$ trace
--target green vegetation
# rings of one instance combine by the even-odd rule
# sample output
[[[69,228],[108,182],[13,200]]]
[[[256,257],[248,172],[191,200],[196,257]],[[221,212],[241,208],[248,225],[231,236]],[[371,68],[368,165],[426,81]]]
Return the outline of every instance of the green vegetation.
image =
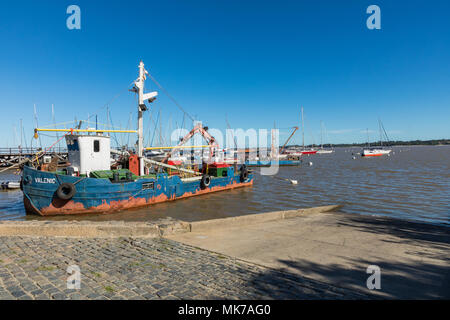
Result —
[[[157,264],[148,263],[144,263],[144,264],[141,265],[143,266],[147,266],[153,269],[162,269],[166,268],[166,265],[161,263]]]
[[[149,262],[144,259],[139,260],[141,261],[135,261],[128,264],[129,267],[149,267],[153,269],[163,269],[167,267],[165,264],[161,263],[154,264],[154,263]]]
[[[54,266],[40,266],[40,267],[33,269],[36,271],[52,271],[56,269]]]
[[[134,261],[136,262],[130,262],[128,265],[129,267],[140,266],[140,262]]]
[[[106,286],[104,287],[105,291],[106,291],[110,293],[113,293],[115,291],[113,287],[109,286]]]

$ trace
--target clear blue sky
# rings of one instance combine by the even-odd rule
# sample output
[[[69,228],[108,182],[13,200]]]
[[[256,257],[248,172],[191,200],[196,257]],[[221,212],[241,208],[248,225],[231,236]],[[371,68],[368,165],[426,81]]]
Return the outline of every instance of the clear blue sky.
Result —
[[[378,116],[382,120],[391,139],[423,139],[450,138],[450,6],[448,1],[312,1],[210,1],[75,1],[2,1],[0,11],[0,133],[0,146],[11,146],[20,140],[19,119],[23,119],[28,146],[34,129],[33,104],[36,104],[39,126],[51,124],[51,103],[55,105],[56,122],[79,120],[98,112],[99,122],[106,122],[105,104],[121,93],[110,105],[114,125],[126,128],[132,111],[135,126],[135,99],[126,87],[137,77],[137,66],[141,58],[150,72],[179,102],[187,111],[211,127],[226,129],[225,115],[233,128],[272,128],[275,122],[285,140],[291,126],[298,125],[300,118],[299,106],[304,106],[306,143],[319,142],[321,119],[328,131],[329,140],[334,143],[366,141],[366,127],[374,140],[378,136]],[[183,114],[161,93],[153,108],[161,111],[163,129],[181,125]],[[81,30],[68,30],[66,26],[66,7],[76,3],[81,9]],[[381,9],[381,30],[368,30],[366,26],[366,7],[376,3]],[[294,142],[301,142],[301,136],[296,133]],[[52,139],[44,139],[46,145]]]

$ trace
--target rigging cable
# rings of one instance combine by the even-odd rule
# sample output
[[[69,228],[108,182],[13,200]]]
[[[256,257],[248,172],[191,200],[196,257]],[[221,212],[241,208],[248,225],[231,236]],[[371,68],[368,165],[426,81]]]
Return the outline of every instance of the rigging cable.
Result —
[[[163,88],[149,72],[148,75],[151,79],[158,87],[161,91],[163,91],[176,106],[193,121],[194,121],[194,118],[182,108],[180,104],[174,99],[164,87]]]

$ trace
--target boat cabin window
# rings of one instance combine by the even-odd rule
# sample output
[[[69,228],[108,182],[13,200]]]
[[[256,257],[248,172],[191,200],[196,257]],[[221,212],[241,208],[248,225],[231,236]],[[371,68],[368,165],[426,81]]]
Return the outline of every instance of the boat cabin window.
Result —
[[[98,140],[94,140],[94,152],[99,152],[100,150],[100,141]]]

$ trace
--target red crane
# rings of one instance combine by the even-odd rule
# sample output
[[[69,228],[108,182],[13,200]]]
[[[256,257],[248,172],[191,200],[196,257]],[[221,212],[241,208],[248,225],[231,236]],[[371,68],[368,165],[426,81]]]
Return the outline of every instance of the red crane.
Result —
[[[213,157],[215,149],[219,147],[214,137],[207,132],[208,128],[209,127],[204,127],[203,128],[202,123],[197,123],[194,127],[187,135],[183,137],[178,145],[179,146],[180,146],[184,144],[196,133],[200,133],[203,137],[208,143],[210,151],[210,159]],[[170,157],[173,151],[169,151],[166,155],[162,162],[167,162],[167,161]]]

